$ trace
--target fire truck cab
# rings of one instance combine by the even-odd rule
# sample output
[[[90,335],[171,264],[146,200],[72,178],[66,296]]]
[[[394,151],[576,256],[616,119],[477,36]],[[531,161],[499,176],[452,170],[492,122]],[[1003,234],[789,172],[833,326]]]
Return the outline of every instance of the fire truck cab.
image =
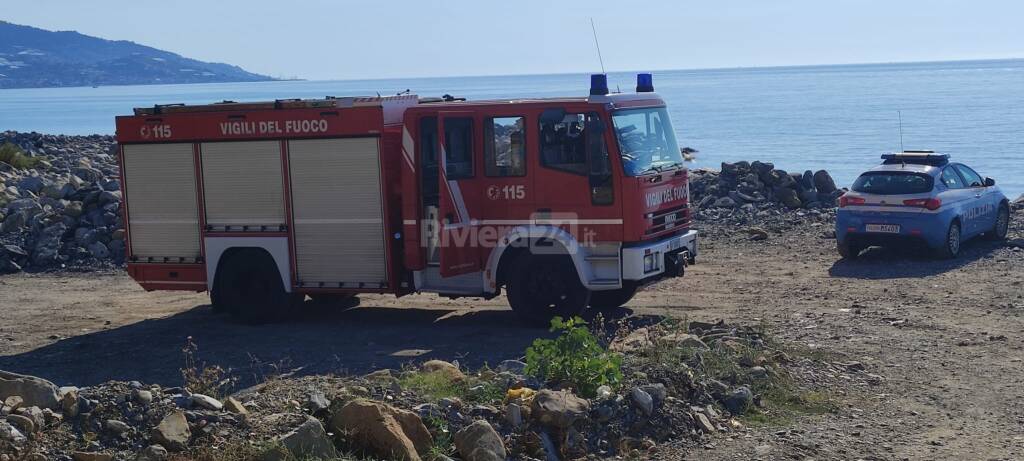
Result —
[[[123,189],[129,274],[147,290],[209,290],[214,306],[253,323],[277,320],[298,308],[307,295],[315,302],[336,302],[360,293],[434,292],[446,296],[494,297],[504,290],[514,311],[527,322],[546,325],[550,317],[578,315],[586,308],[611,309],[627,303],[639,288],[667,277],[680,276],[697,255],[697,232],[691,229],[687,172],[663,100],[654,93],[650,74],[639,74],[636,94],[609,94],[605,75],[593,75],[589,97],[472,101],[455,98],[362,97],[141,108],[116,120]]]

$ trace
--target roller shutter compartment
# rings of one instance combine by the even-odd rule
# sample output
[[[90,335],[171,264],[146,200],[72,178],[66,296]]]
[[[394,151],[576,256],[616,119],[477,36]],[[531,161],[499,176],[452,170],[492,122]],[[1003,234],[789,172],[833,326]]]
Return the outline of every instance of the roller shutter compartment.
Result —
[[[203,169],[203,187],[206,218],[206,224],[213,230],[264,230],[277,231],[286,223],[284,207],[280,141],[256,141],[252,142],[217,142],[200,144]]]
[[[157,144],[127,145],[123,147],[125,194],[129,217],[129,232],[132,255],[139,262],[153,261],[158,262],[194,262],[201,256],[193,144],[177,143],[173,144]]]
[[[384,227],[383,227],[378,144],[378,138],[352,138],[346,139],[301,140],[289,142],[289,164],[298,283],[305,286],[349,287],[362,285],[374,287],[387,282]]]

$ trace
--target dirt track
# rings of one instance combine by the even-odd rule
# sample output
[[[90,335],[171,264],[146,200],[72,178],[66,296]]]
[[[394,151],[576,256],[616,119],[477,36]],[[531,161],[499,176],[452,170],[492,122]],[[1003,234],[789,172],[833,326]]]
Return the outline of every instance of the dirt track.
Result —
[[[852,380],[846,385],[826,390],[841,404],[839,414],[804,418],[786,427],[754,428],[714,440],[714,448],[687,454],[687,459],[1024,459],[1024,362],[1024,285],[1024,250],[983,242],[968,243],[960,260],[937,261],[875,248],[857,262],[838,261],[833,249],[834,241],[816,237],[823,228],[785,235],[772,234],[766,242],[750,242],[740,235],[720,235],[710,229],[699,263],[684,278],[665,282],[638,295],[628,306],[635,314],[685,316],[697,320],[723,319],[764,323],[781,338],[863,363],[869,373],[882,376],[881,383]],[[397,367],[409,360],[438,357],[474,366],[518,356],[540,332],[518,326],[500,298],[491,301],[465,300],[452,301],[424,295],[401,298],[363,295],[361,308],[343,312],[311,312],[288,324],[256,327],[235,324],[210,312],[205,294],[145,293],[121,273],[97,274],[27,275],[0,278],[0,369],[39,375],[61,384],[89,385],[113,379],[180,385],[181,348],[187,335],[196,338],[203,360],[234,369],[242,377],[290,370],[296,373],[361,372],[380,367]],[[660,457],[679,460],[679,451],[665,446]],[[1023,237],[1019,223],[1011,237]]]

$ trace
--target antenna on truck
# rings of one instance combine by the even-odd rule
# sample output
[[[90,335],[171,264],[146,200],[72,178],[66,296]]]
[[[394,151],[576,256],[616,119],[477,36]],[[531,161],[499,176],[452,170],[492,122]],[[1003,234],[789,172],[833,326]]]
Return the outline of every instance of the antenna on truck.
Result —
[[[898,113],[899,126],[900,148],[900,152],[904,152],[903,134],[902,123],[902,117],[900,109],[896,112]]]
[[[601,68],[602,74],[606,74],[605,68],[599,42],[595,24],[593,19],[591,16],[590,20],[593,34]]]

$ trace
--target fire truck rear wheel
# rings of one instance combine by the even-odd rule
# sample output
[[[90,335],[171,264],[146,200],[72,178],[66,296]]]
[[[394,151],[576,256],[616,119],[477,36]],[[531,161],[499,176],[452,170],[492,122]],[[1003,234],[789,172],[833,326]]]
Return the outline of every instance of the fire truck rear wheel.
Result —
[[[590,303],[591,308],[601,311],[607,311],[619,308],[626,304],[633,298],[637,291],[636,285],[630,285],[616,290],[600,291],[592,292]]]
[[[283,320],[296,298],[285,291],[280,274],[274,261],[265,251],[256,249],[243,249],[230,256],[219,270],[215,291],[214,302],[222,304],[225,310],[243,322],[254,324],[270,323]]]
[[[319,307],[342,308],[349,308],[358,306],[360,300],[355,294],[312,294],[310,297],[314,305]]]
[[[527,324],[544,327],[550,325],[550,320],[557,315],[566,318],[582,314],[590,300],[590,291],[581,283],[571,259],[567,256],[521,254],[514,263],[511,269],[507,287],[509,302],[514,312]]]

